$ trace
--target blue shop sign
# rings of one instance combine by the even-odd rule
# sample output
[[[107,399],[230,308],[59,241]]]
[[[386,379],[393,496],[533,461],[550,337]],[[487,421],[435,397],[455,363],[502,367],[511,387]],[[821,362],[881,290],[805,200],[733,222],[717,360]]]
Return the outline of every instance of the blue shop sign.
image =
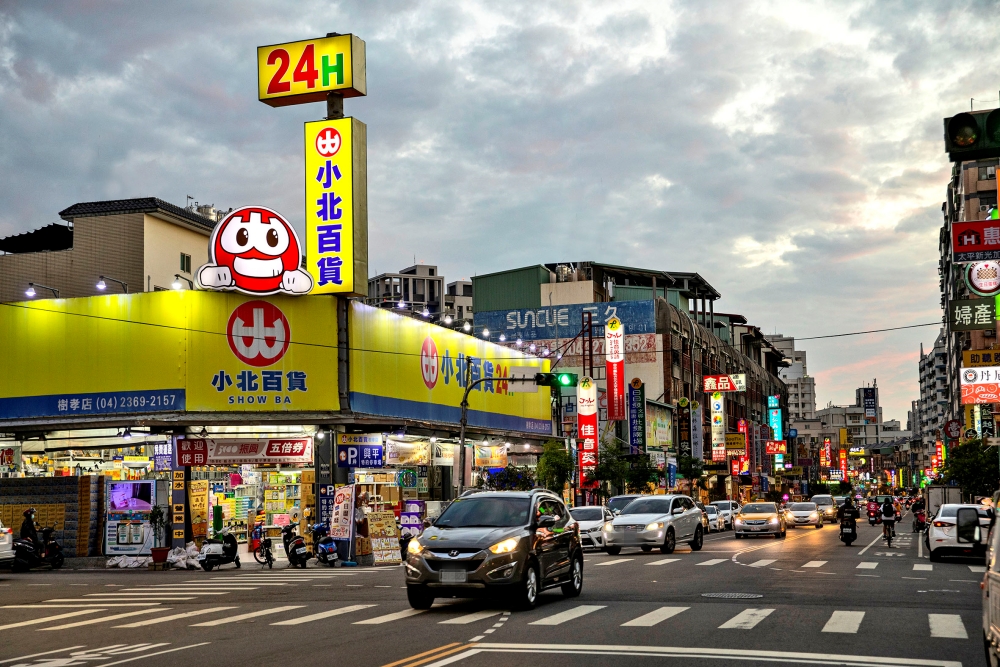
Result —
[[[337,445],[337,467],[383,468],[383,445]]]

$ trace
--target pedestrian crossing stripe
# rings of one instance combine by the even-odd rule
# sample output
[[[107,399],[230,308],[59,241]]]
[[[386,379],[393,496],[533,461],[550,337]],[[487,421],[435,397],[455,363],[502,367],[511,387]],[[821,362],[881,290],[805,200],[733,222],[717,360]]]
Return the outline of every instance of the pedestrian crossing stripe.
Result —
[[[719,564],[726,561],[726,559],[712,559],[697,563],[696,565],[701,566],[710,566]]]
[[[775,610],[773,609],[746,609],[719,626],[719,629],[752,629],[762,621]]]

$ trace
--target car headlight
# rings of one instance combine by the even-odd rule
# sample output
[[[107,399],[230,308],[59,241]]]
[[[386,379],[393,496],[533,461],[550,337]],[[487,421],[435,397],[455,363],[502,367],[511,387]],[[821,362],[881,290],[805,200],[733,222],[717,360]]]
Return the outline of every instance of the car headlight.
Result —
[[[606,532],[613,532],[613,526],[612,522],[606,522],[604,525],[603,530]]]
[[[415,539],[411,539],[408,544],[407,548],[408,554],[420,554],[423,550],[423,546]]]
[[[810,519],[817,519],[818,517],[818,513],[816,512],[812,512],[809,516]]]
[[[489,547],[489,551],[495,554],[509,553],[515,550],[518,546],[519,540],[515,538],[508,538]]]
[[[773,524],[777,524],[780,522],[779,521],[778,517],[772,517],[769,521],[769,523]]]
[[[734,522],[737,524],[742,524],[742,520],[740,517],[736,517],[735,519],[734,517]]]
[[[654,522],[646,525],[645,530],[655,530],[662,529],[664,525],[663,522]]]

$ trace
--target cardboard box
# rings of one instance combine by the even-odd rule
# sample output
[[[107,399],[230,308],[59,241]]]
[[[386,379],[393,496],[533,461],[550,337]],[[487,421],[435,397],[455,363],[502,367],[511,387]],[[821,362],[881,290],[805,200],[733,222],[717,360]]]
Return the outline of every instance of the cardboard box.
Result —
[[[363,555],[370,555],[372,552],[372,548],[370,539],[362,536],[357,536],[355,546],[355,554],[360,556]]]

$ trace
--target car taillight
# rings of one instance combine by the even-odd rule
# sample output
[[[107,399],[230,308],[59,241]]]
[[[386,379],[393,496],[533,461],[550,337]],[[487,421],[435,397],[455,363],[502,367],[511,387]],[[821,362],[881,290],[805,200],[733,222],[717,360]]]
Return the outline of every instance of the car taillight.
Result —
[[[935,520],[934,522],[933,520],[933,526],[938,527],[950,527],[956,525],[953,523],[947,522],[939,520]]]

